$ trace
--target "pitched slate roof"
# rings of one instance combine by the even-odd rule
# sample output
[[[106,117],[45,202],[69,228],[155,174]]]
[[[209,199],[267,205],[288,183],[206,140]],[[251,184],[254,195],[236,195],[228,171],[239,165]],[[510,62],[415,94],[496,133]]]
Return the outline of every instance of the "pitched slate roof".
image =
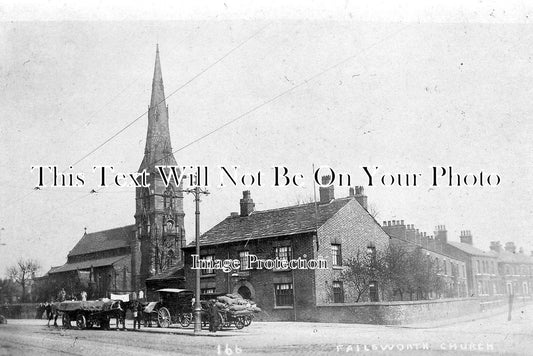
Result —
[[[524,254],[518,253],[514,253],[507,251],[500,251],[497,255],[498,259],[503,262],[508,263],[518,263],[533,264],[533,258]]]
[[[243,217],[239,216],[230,216],[225,219],[205,233],[200,238],[200,246],[215,245],[234,242],[251,239],[257,239],[297,234],[315,231],[317,226],[320,227],[343,207],[351,201],[353,197],[333,199],[329,204],[317,204],[318,212],[318,219],[315,219],[315,204],[312,203],[262,211],[254,211],[248,216]],[[187,247],[195,246],[194,240]]]
[[[459,242],[455,242],[449,241],[448,244],[468,254],[476,256],[491,257],[495,257],[494,255],[489,252],[484,251],[477,248],[469,244]]]
[[[92,267],[100,267],[112,265],[117,262],[125,258],[129,258],[129,255],[125,256],[117,256],[105,258],[88,260],[79,262],[71,263],[67,263],[61,266],[57,267],[53,267],[48,273],[49,274],[59,273],[78,270],[89,269]]]
[[[69,257],[107,250],[130,246],[130,242],[135,233],[135,224],[122,227],[90,233],[86,233],[68,254]]]

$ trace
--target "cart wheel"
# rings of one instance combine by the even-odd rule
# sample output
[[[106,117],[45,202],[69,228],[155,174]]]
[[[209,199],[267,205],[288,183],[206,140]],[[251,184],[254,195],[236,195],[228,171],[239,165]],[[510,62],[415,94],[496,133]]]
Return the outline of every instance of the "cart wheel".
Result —
[[[158,325],[164,328],[168,328],[170,326],[171,322],[171,318],[169,310],[165,307],[163,307],[158,310]]]
[[[84,315],[80,313],[80,314],[77,315],[76,320],[76,324],[79,329],[85,329],[87,326],[86,319]]]
[[[64,328],[70,328],[70,318],[68,314],[67,313],[63,313],[62,318],[62,324]]]
[[[86,325],[87,328],[92,328],[93,324],[93,323],[88,321]]]
[[[244,324],[246,327],[250,325],[252,321],[252,317],[248,315],[243,317]]]
[[[243,317],[237,317],[234,322],[236,328],[240,330],[240,329],[244,328],[245,324],[244,319]]]
[[[180,323],[182,326],[183,327],[187,327],[191,324],[192,318],[193,318],[192,313],[185,313],[181,315],[180,319]]]

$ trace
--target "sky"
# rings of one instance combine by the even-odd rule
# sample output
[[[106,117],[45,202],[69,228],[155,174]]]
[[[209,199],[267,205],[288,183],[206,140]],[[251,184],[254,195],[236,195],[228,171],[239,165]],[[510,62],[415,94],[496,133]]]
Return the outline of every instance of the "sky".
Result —
[[[530,230],[533,194],[532,151],[533,27],[529,19],[533,10],[518,2],[483,2],[470,6],[447,2],[409,8],[382,1],[373,7],[352,1],[285,6],[279,2],[256,8],[244,2],[209,2],[203,7],[180,8],[137,4],[133,9],[113,5],[68,7],[52,1],[56,9],[36,6],[32,12],[24,11],[35,2],[3,3],[0,21],[0,76],[2,85],[0,131],[0,244],[0,275],[20,257],[37,259],[42,265],[41,273],[66,262],[66,256],[86,230],[92,232],[134,223],[134,188],[109,187],[90,194],[96,187],[92,166],[111,165],[119,172],[136,172],[143,158],[152,76],[157,42],[159,46],[164,83],[169,109],[171,139],[178,165],[208,165],[213,184],[201,203],[201,231],[205,231],[238,209],[243,190],[250,190],[258,211],[309,201],[313,196],[312,167],[325,166],[352,176],[352,185],[363,185],[371,207],[378,212],[377,220],[403,220],[432,235],[436,225],[446,225],[449,240],[458,242],[461,229],[472,231],[475,246],[488,251],[489,241],[513,241],[529,254],[533,249]],[[31,166],[57,165],[61,171],[85,174],[88,179],[83,187],[33,189],[39,181]],[[433,167],[452,167],[454,174],[497,175],[501,181],[497,186],[448,186],[445,178],[433,187],[431,176]],[[218,166],[239,166],[239,173],[262,171],[262,186],[217,187]],[[304,186],[272,187],[272,167],[278,165],[304,175]],[[381,185],[379,175],[404,175],[420,173],[416,186]],[[194,209],[192,196],[185,196],[184,203],[187,240],[194,238]],[[347,196],[348,188],[335,183],[335,197]],[[378,172],[371,187],[362,167]]]

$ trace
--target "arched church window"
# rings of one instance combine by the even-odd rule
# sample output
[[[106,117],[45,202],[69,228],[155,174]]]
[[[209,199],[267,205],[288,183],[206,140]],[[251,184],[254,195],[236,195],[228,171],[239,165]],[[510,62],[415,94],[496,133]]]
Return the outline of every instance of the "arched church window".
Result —
[[[166,265],[167,267],[171,267],[173,265],[175,256],[174,252],[171,248],[168,252],[167,257]]]
[[[164,208],[168,208],[172,209],[173,207],[173,191],[171,187],[168,187],[165,191],[163,196],[164,198]]]

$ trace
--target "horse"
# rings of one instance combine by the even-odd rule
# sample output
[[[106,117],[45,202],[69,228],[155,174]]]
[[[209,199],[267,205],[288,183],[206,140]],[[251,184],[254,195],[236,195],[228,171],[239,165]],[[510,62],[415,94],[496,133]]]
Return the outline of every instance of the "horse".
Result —
[[[50,326],[50,322],[53,318],[54,320],[54,325],[52,326],[58,327],[57,322],[58,315],[59,316],[63,314],[58,309],[60,303],[58,302],[52,302],[47,304],[45,307],[45,312],[46,310],[48,320],[47,324],[48,328]]]

